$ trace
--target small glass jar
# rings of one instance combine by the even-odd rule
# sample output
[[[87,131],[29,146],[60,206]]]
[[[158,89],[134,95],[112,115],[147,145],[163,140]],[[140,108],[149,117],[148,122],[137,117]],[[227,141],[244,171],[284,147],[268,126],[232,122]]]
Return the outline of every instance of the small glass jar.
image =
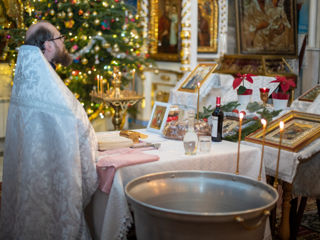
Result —
[[[198,137],[194,130],[194,118],[195,114],[194,110],[189,110],[187,114],[188,114],[188,129],[184,136],[183,140],[185,152],[186,155],[192,155],[196,154],[198,142]]]

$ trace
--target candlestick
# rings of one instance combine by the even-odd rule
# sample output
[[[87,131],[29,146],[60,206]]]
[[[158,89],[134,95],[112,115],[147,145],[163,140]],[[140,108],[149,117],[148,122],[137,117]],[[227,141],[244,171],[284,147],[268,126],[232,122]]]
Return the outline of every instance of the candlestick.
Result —
[[[275,177],[275,179],[273,187],[277,189],[278,185],[278,177],[279,167],[280,155],[282,140],[283,132],[284,128],[284,124],[283,121],[280,121],[279,126],[280,129],[279,144],[278,152],[277,163]]]
[[[238,146],[237,159],[237,163],[236,170],[235,174],[239,175],[239,167],[240,151],[240,146],[241,138],[242,124],[242,120],[244,116],[245,115],[241,112],[240,111],[239,118],[239,131]]]
[[[101,92],[100,91],[100,79],[98,74],[96,78],[97,78],[97,93]]]
[[[100,85],[101,94],[102,96],[103,92],[103,78],[104,77],[100,76],[100,83],[101,87]]]
[[[197,96],[198,94],[197,99],[197,120],[199,120],[199,107],[200,93],[200,82],[198,82],[197,85]]]
[[[135,90],[135,71],[137,70],[133,69],[132,70],[132,90]]]
[[[265,139],[266,125],[267,123],[265,119],[261,119],[261,122],[263,126],[263,132],[262,145],[261,156],[260,169],[258,179],[258,181],[261,181],[262,167],[263,163],[264,151]]]

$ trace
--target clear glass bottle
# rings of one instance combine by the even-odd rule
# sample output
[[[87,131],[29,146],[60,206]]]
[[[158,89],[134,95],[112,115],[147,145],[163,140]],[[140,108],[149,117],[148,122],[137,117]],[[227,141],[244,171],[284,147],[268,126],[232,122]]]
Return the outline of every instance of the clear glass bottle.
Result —
[[[185,154],[188,155],[192,155],[196,154],[198,141],[198,137],[194,130],[194,114],[195,114],[193,110],[189,110],[188,113],[188,129],[184,136],[183,142],[184,144]]]

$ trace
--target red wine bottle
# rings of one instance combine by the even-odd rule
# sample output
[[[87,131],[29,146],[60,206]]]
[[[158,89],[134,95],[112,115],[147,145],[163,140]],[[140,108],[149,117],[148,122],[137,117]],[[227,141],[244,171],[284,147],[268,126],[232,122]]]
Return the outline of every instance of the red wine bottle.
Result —
[[[217,142],[221,142],[222,140],[222,131],[224,114],[222,110],[220,109],[221,103],[221,97],[216,97],[216,107],[212,114],[212,126],[211,137],[212,141]]]

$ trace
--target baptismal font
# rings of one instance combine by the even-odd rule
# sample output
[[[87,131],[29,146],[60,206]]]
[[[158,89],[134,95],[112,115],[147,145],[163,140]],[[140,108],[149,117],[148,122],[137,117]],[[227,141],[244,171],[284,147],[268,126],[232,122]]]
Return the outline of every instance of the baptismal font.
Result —
[[[109,87],[104,93],[103,88],[103,80],[98,75],[97,79],[98,83],[97,85],[97,89],[93,90],[90,94],[94,102],[102,103],[113,108],[114,110],[114,114],[112,120],[115,130],[120,130],[120,126],[122,121],[123,113],[126,112],[128,107],[134,105],[145,97],[139,95],[133,90],[120,90],[121,82],[121,74],[118,67],[114,67],[113,79],[112,82],[113,88],[109,89]]]

